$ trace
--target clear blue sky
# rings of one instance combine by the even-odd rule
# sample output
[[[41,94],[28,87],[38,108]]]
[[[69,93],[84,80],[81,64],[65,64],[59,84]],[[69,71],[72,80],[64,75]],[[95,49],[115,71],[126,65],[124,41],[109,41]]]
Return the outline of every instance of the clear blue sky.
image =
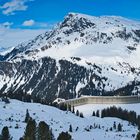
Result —
[[[70,12],[75,12],[87,14],[95,16],[106,15],[116,15],[121,16],[132,19],[140,20],[140,0],[1,0],[0,3],[0,24],[7,22],[10,23],[12,28],[46,28],[47,26],[48,25],[61,21],[65,15]],[[28,23],[29,20],[29,25]]]

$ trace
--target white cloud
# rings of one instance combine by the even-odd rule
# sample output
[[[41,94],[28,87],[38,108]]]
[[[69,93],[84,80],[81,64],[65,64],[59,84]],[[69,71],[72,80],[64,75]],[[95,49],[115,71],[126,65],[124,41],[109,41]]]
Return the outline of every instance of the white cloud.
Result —
[[[5,51],[10,48],[13,47],[17,46],[18,44],[29,40],[32,39],[38,35],[43,33],[47,30],[41,29],[12,29],[9,27],[13,24],[9,22],[4,22],[6,23],[0,23],[0,53],[1,55],[3,51]]]
[[[31,19],[32,20],[28,20],[24,21],[22,25],[25,26],[33,26],[35,23],[35,21]]]
[[[3,22],[5,23],[0,23],[0,28],[10,28],[11,24],[12,25],[14,24],[11,22]]]
[[[43,22],[39,22],[32,19],[28,20],[27,20],[22,23],[22,26],[26,26],[30,27],[33,26],[35,28],[46,28],[51,27],[51,25],[47,23]],[[53,24],[52,23],[52,25],[53,25]]]
[[[4,5],[0,6],[0,9],[2,9],[2,13],[5,15],[14,15],[15,13],[15,11],[23,11],[27,10],[28,6],[26,5],[25,4],[30,1],[34,1],[32,0],[11,0],[10,2],[6,2]]]
[[[29,40],[32,39],[38,35],[43,33],[47,30],[39,29],[41,30],[21,29],[0,29],[0,54],[3,51],[7,50],[9,48],[17,46],[18,44]]]

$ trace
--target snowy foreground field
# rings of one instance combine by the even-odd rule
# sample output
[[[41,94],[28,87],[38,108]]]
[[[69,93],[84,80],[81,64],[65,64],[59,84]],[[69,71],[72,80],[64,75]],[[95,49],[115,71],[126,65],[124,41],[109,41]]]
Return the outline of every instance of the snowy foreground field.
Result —
[[[93,110],[102,109],[110,105],[87,105],[76,107],[76,109],[77,109],[84,114],[85,118],[82,118],[78,117],[70,112],[62,111],[56,108],[44,105],[33,103],[25,103],[20,101],[14,100],[10,100],[10,104],[5,104],[4,102],[0,101],[0,131],[4,126],[8,126],[9,128],[10,133],[13,137],[13,140],[19,140],[20,137],[24,135],[24,131],[26,126],[26,123],[24,123],[26,111],[26,109],[28,109],[31,117],[36,120],[37,124],[40,121],[44,121],[48,124],[49,124],[52,129],[55,138],[57,138],[60,132],[65,131],[69,131],[69,127],[71,123],[73,132],[72,133],[68,132],[72,135],[73,140],[135,140],[135,137],[132,137],[133,134],[137,134],[138,130],[136,129],[138,128],[131,125],[126,121],[121,120],[116,118],[103,118],[103,119],[91,116]],[[140,104],[134,104],[129,105],[116,105],[129,110],[135,110],[139,115],[140,113],[139,108]],[[117,125],[119,123],[123,124],[123,130],[122,132],[118,132],[115,130],[111,131],[108,129],[113,126],[114,122],[115,121]],[[100,124],[100,128],[93,127],[96,125],[99,126]],[[77,126],[78,130],[76,131]],[[18,126],[18,128],[14,127]],[[10,120],[8,119],[11,118]]]

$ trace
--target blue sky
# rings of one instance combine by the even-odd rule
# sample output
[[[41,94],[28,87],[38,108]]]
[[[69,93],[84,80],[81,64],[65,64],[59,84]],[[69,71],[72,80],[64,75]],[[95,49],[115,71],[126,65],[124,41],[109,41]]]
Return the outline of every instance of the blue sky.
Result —
[[[52,24],[54,24],[57,22],[61,21],[66,14],[70,12],[75,12],[87,14],[95,16],[106,15],[116,15],[126,17],[131,19],[140,20],[140,0],[1,0],[0,3],[0,24],[8,22],[11,27],[14,28],[32,28],[30,29],[39,28],[50,28]]]

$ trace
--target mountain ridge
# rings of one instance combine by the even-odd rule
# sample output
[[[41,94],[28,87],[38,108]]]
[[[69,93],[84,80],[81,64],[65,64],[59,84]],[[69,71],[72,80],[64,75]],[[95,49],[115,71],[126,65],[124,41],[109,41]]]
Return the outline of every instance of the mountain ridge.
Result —
[[[86,15],[73,13],[69,13],[60,24],[59,24],[52,30],[38,36],[34,39],[28,42],[20,44],[17,46],[10,52],[1,57],[0,67],[1,75],[0,73],[1,83],[0,88],[2,93],[7,93],[11,95],[11,93],[16,97],[22,90],[35,98],[37,96],[44,99],[44,98],[49,102],[54,100],[59,97],[66,99],[78,97],[82,95],[126,95],[139,94],[140,90],[140,64],[139,60],[140,46],[140,25],[136,22],[128,21],[119,17],[94,17]],[[12,68],[12,72],[7,72]]]
[[[92,21],[94,18],[99,19],[101,19],[105,17],[106,19],[106,16],[100,17],[102,18],[99,17],[94,17],[80,14],[76,14],[76,13],[72,15],[70,12],[70,14],[69,15],[65,17],[63,22],[62,22],[56,27],[51,31],[45,33],[36,37],[35,39],[30,41],[26,43],[23,43],[19,45],[16,47],[14,48],[18,49],[18,48],[23,46],[25,48],[24,46],[27,46],[28,48],[29,49],[30,49],[29,46],[30,44],[33,45],[35,45],[33,44],[31,43],[35,43],[36,39],[39,43],[40,39],[42,41],[43,38],[46,37],[45,39],[48,40],[49,39],[49,35],[53,36],[54,31],[58,32],[56,31],[58,30],[62,27],[65,22],[66,24],[67,18],[69,18],[67,19],[71,18],[71,15],[73,18],[74,19],[78,18],[78,23],[79,22],[79,18],[80,20],[81,16],[85,16],[84,19],[88,17],[91,17],[88,19],[90,20],[90,18],[93,18]],[[94,27],[94,25],[93,23],[90,25],[93,25],[92,27]],[[43,45],[45,46],[47,44],[40,44]],[[38,46],[39,48],[39,44],[35,44],[36,45],[38,45],[37,48]],[[60,37],[56,38],[54,39],[60,39],[58,38]],[[111,19],[113,18],[111,17],[110,17]],[[104,36],[104,35],[105,34],[101,35]],[[77,25],[80,26],[82,25]],[[40,43],[42,43],[41,41]],[[82,34],[81,35],[82,37]],[[43,47],[42,48],[43,50]]]

